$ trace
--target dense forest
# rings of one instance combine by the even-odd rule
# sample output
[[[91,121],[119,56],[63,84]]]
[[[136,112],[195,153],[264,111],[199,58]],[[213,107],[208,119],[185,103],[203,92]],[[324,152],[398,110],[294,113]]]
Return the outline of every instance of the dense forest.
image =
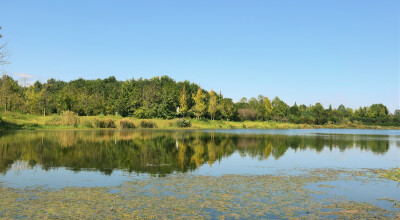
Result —
[[[370,106],[353,109],[341,105],[336,109],[330,106],[326,109],[320,102],[313,105],[296,105],[290,106],[278,97],[273,98],[272,101],[267,97],[260,95],[256,98],[243,98],[238,102],[233,102],[231,98],[226,98],[220,93],[218,94],[212,90],[208,92],[196,84],[187,81],[177,82],[168,76],[156,77],[149,79],[133,79],[119,82],[114,76],[105,79],[89,80],[79,79],[68,82],[50,79],[43,83],[38,81],[29,86],[21,86],[18,82],[8,75],[3,75],[0,81],[0,111],[7,111],[41,115],[59,114],[67,110],[72,111],[81,116],[90,115],[117,115],[139,118],[161,118],[168,119],[181,117],[202,119],[244,121],[245,120],[272,121],[320,125],[327,124],[341,124],[352,123],[359,124],[400,126],[400,110],[396,110],[392,115],[384,104],[374,104]]]

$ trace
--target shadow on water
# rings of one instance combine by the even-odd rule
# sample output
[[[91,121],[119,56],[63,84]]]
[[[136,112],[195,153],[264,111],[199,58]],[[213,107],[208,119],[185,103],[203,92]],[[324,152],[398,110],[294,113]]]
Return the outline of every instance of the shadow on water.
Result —
[[[99,131],[29,131],[7,132],[0,133],[0,172],[4,174],[18,161],[25,161],[19,166],[32,167],[39,165],[45,170],[62,167],[75,171],[86,170],[97,170],[109,176],[114,170],[123,170],[129,172],[154,174],[163,176],[175,172],[184,172],[192,171],[202,165],[207,163],[211,165],[225,157],[229,157],[235,152],[262,160],[267,160],[271,158],[278,160],[290,149],[297,151],[311,150],[320,152],[324,149],[345,151],[349,149],[356,149],[382,155],[388,151],[390,144],[388,136],[359,135],[345,134],[300,135],[266,134],[250,134],[190,131],[131,130],[121,131],[101,130]],[[396,142],[399,147],[399,142],[396,138]]]

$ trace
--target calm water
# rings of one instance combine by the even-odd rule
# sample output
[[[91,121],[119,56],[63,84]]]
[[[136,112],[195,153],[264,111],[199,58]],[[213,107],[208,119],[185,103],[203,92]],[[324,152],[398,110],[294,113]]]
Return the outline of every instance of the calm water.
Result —
[[[178,216],[194,210],[197,214],[217,218],[222,215],[241,214],[260,215],[271,218],[286,216],[308,217],[309,213],[322,218],[342,216],[340,212],[344,210],[360,212],[358,216],[393,218],[398,215],[400,208],[400,185],[395,181],[378,178],[370,169],[400,167],[400,130],[353,130],[331,129],[295,130],[121,130],[71,131],[20,131],[0,133],[0,185],[4,191],[1,201],[0,217],[8,215],[18,218],[32,217],[44,210],[60,216],[80,216],[73,213],[80,207],[86,207],[82,213],[92,214],[94,206],[85,204],[93,199],[92,192],[104,199],[96,200],[96,206],[103,205],[95,213],[103,213],[116,204],[115,210],[122,210],[131,215],[135,215],[135,209],[143,216],[176,211]],[[55,202],[59,205],[56,213],[50,206]],[[146,204],[158,204],[148,210]],[[85,188],[63,188],[70,186],[79,186]],[[65,206],[79,204],[72,209]],[[70,203],[77,195],[79,199]],[[109,216],[117,214],[111,210]],[[106,188],[86,188],[103,186]]]
[[[185,173],[216,176],[227,174],[300,174],[304,170],[315,168],[342,168],[351,169],[374,168],[388,168],[400,167],[400,130],[356,130],[334,129],[292,130],[248,130],[241,130],[141,130],[117,131],[113,130],[81,131],[20,131],[0,133],[0,182],[13,187],[29,187],[40,185],[55,188],[70,186],[114,186],[133,178],[160,178],[178,173]]]

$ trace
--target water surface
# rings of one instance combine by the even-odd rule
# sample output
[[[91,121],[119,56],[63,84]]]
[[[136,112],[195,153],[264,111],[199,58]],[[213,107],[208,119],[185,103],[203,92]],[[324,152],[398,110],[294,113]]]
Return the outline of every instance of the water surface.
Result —
[[[107,130],[63,131],[17,131],[0,133],[0,190],[3,197],[0,201],[0,217],[11,216],[15,218],[64,218],[91,218],[93,214],[107,218],[118,213],[119,217],[162,218],[166,214],[173,219],[179,216],[212,218],[227,217],[257,218],[261,217],[340,218],[392,218],[400,212],[400,190],[397,182],[379,178],[376,169],[389,169],[400,166],[400,130],[359,130],[337,129],[287,130]],[[149,207],[150,202],[157,207]],[[95,201],[92,205],[86,201]],[[75,213],[86,213],[81,216]]]
[[[57,188],[68,186],[108,186],[117,185],[132,178],[160,177],[180,173],[216,176],[228,174],[255,175],[288,173],[293,174],[300,173],[305,169],[321,168],[370,169],[382,168],[387,169],[400,166],[400,130],[319,129],[291,130],[262,130],[240,129],[238,130],[122,130],[68,131],[17,131],[0,133],[0,181],[12,187],[25,187],[39,185]]]

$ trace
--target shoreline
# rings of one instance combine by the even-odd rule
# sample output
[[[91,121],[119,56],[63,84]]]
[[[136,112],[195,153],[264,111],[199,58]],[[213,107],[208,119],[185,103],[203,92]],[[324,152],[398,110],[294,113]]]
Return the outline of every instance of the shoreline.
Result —
[[[0,113],[0,131],[23,130],[98,130],[111,129],[115,130],[124,129],[139,129],[146,128],[171,130],[172,129],[180,129],[184,130],[191,129],[280,129],[364,129],[387,130],[400,130],[400,127],[392,126],[365,125],[357,123],[316,125],[310,124],[297,124],[285,122],[265,121],[235,121],[195,119],[182,118],[168,119],[139,119],[135,118],[109,115],[105,116],[78,116],[66,119],[59,115],[40,116],[36,115],[24,114],[10,112]],[[129,126],[125,126],[128,122]]]

